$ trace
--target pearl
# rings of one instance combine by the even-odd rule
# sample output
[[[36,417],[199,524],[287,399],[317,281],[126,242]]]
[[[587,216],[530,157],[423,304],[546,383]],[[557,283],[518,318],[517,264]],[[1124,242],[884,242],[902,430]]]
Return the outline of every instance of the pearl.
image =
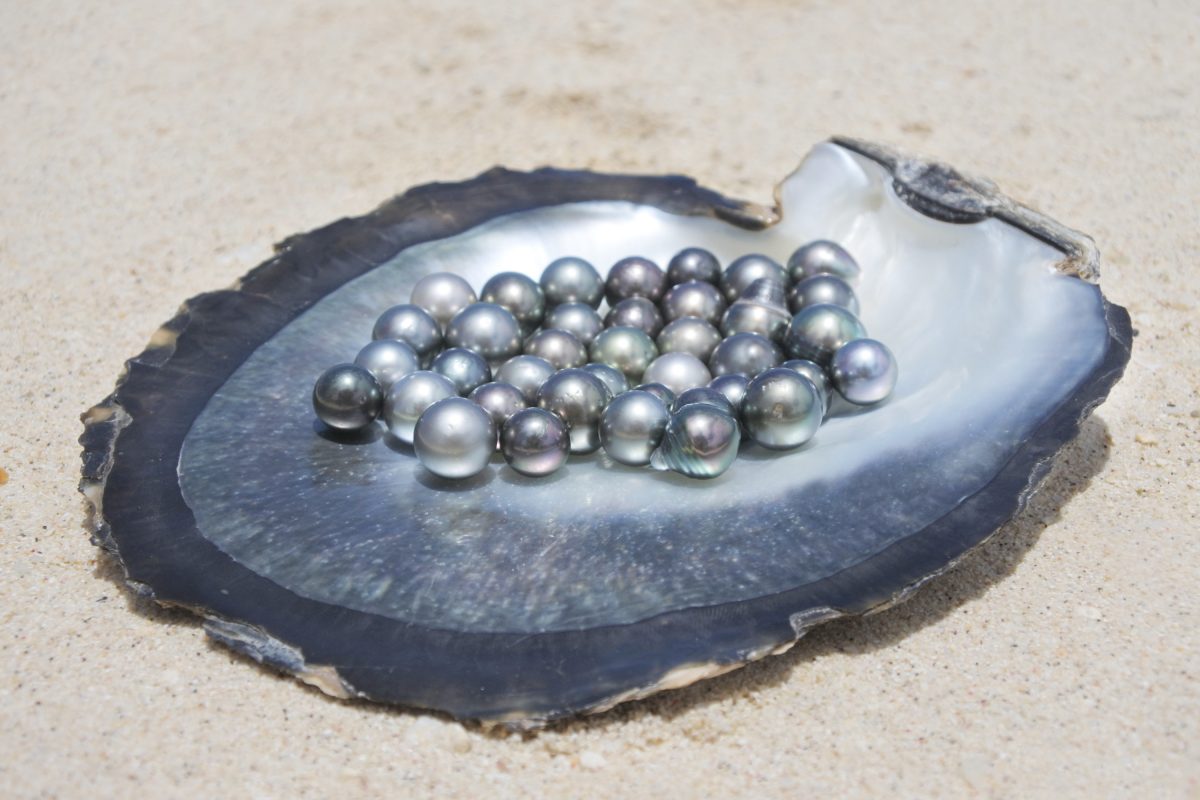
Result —
[[[669,409],[673,407],[676,397],[675,393],[661,383],[645,383],[634,388],[638,390],[649,392],[659,398]]]
[[[629,382],[623,373],[609,365],[598,363],[588,363],[581,368],[599,378],[608,388],[613,397],[629,390]]]
[[[468,395],[477,387],[490,381],[492,377],[488,364],[479,354],[464,348],[450,348],[439,354],[433,361],[432,370],[450,379],[455,385],[459,395]]]
[[[790,449],[800,446],[812,438],[819,428],[824,412],[824,403],[817,388],[810,379],[792,369],[774,368],[761,373],[750,381],[741,405],[741,418],[749,434],[755,442],[769,449]]]
[[[382,402],[382,391],[372,374],[361,366],[346,363],[336,365],[324,371],[316,381],[312,395],[313,408],[319,419],[328,426],[340,430],[359,430],[371,424],[379,414]]]
[[[762,254],[748,254],[740,257],[731,263],[721,276],[720,286],[725,295],[727,302],[732,303],[756,280],[764,278],[770,279],[785,286],[789,283],[787,273],[774,259]]]
[[[546,305],[552,307],[565,303],[580,302],[597,309],[604,296],[604,282],[599,274],[589,262],[577,257],[563,257],[551,262],[542,273],[540,284],[543,291]]]
[[[443,330],[447,324],[459,311],[476,302],[477,296],[468,282],[460,276],[446,272],[428,274],[416,282],[411,294],[410,303],[425,309]]]
[[[794,285],[788,295],[788,306],[793,314],[811,305],[822,304],[838,305],[845,308],[855,315],[859,314],[859,302],[852,287],[844,280],[834,275],[826,274],[819,274],[804,279]]]
[[[667,324],[656,338],[659,352],[687,352],[705,362],[709,359],[713,351],[722,341],[722,336],[713,325],[699,318],[693,317],[682,317]]]
[[[635,297],[642,297],[656,303],[662,296],[666,287],[666,275],[654,262],[639,256],[631,256],[620,260],[613,265],[609,272],[605,285],[605,296],[610,306],[615,306],[619,301]]]
[[[857,283],[860,272],[860,267],[852,256],[837,243],[826,240],[817,240],[799,247],[788,260],[787,268],[793,282],[797,282],[818,274],[832,274],[851,284]]]
[[[783,362],[780,366],[786,368],[792,369],[811,380],[821,393],[826,411],[828,411],[832,395],[833,387],[827,374],[821,366],[812,361],[805,359],[792,359]]]
[[[774,341],[780,340],[791,318],[785,304],[785,295],[783,285],[768,278],[763,278],[754,281],[728,309],[721,319],[721,331],[726,337],[741,332],[757,333]]]
[[[673,352],[660,355],[648,366],[642,377],[643,382],[663,384],[676,394],[698,386],[703,386],[711,380],[711,374],[707,366],[695,356],[685,352]]]
[[[665,430],[662,443],[652,458],[650,465],[658,469],[670,469],[689,477],[705,479],[714,478],[724,473],[736,459],[740,438],[739,424],[734,417],[717,407],[706,403],[694,403],[681,408],[672,414]]]
[[[543,292],[538,283],[528,276],[514,272],[503,272],[495,275],[486,282],[480,293],[480,301],[498,304],[512,313],[525,334],[532,332],[541,324],[545,309],[545,300]]]
[[[538,391],[542,385],[555,372],[555,368],[547,359],[530,355],[518,355],[505,361],[494,373],[494,380],[513,384],[521,391],[527,402],[531,404],[535,402]]]
[[[420,360],[414,349],[406,343],[395,339],[379,339],[369,343],[360,350],[353,363],[369,371],[378,383],[382,391],[386,392],[396,380],[420,368]]]
[[[710,370],[714,377],[732,373],[742,374],[750,378],[767,369],[777,366],[783,359],[782,350],[773,342],[758,333],[735,333],[720,343],[713,352],[709,362]]]
[[[372,335],[373,340],[382,340],[393,339],[401,341],[412,347],[422,364],[427,364],[442,345],[443,337],[440,325],[429,313],[419,306],[411,304],[404,304],[391,307],[380,316],[375,324]]]
[[[590,346],[590,361],[606,364],[615,368],[622,372],[630,382],[640,381],[641,376],[652,360],[659,355],[658,349],[649,335],[639,328],[621,326],[607,329],[599,334]]]
[[[611,398],[606,385],[597,377],[581,369],[569,368],[557,372],[546,381],[538,392],[537,401],[538,406],[559,416],[570,430],[570,449],[572,453],[590,453],[599,448],[598,424],[602,413]]]
[[[735,410],[739,409],[750,379],[740,374],[730,373],[713,379],[707,387],[723,394]]]
[[[493,366],[521,352],[520,327],[513,315],[506,309],[496,304],[479,302],[471,304],[455,314],[446,327],[445,336],[446,343],[453,347],[463,347],[476,352]]]
[[[713,284],[720,282],[721,268],[718,259],[710,252],[702,248],[690,247],[679,251],[669,262],[667,272],[667,281],[671,286],[689,281],[703,281]]]
[[[644,331],[651,337],[655,336],[663,329],[663,318],[657,306],[650,300],[640,297],[635,297],[618,301],[608,313],[605,319],[605,326],[610,328],[623,326],[638,328]]]
[[[633,466],[647,466],[660,443],[670,417],[667,406],[655,395],[645,391],[634,390],[626,392],[614,398],[603,413],[599,429],[600,440],[605,452],[614,460],[622,464]]]
[[[885,345],[875,339],[861,338],[845,344],[834,353],[831,363],[830,371],[834,385],[846,400],[859,405],[869,405],[881,402],[890,396],[898,379],[898,369],[894,356]]]
[[[726,307],[725,297],[713,284],[699,281],[688,281],[672,286],[665,294],[661,302],[663,318],[668,322],[684,317],[698,317],[714,325],[718,324]]]
[[[451,380],[435,372],[422,370],[414,372],[400,379],[391,387],[384,400],[382,416],[393,436],[404,443],[412,444],[416,422],[425,410],[438,400],[457,396],[456,387]]]
[[[595,309],[584,303],[572,302],[558,305],[546,313],[543,323],[544,328],[565,330],[573,334],[586,345],[590,345],[594,339],[604,328],[603,321]]]
[[[413,445],[417,458],[426,469],[442,478],[459,479],[475,476],[484,470],[495,448],[497,433],[492,417],[479,406],[466,398],[452,397],[436,401],[416,421],[413,437]]]
[[[514,471],[530,477],[541,477],[552,473],[563,466],[571,451],[571,440],[567,426],[558,416],[540,408],[528,408],[515,413],[505,424],[500,435],[500,447],[505,460]]]
[[[842,307],[828,304],[818,304],[803,309],[794,316],[784,335],[783,345],[789,357],[810,360],[823,366],[827,365],[834,352],[849,341],[867,336],[866,329],[854,314]]]
[[[518,411],[528,407],[528,403],[520,390],[511,384],[502,382],[492,382],[483,384],[472,391],[469,396],[470,400],[480,406],[492,419],[497,431],[501,430],[505,422]]]
[[[556,370],[572,367],[580,367],[587,363],[587,348],[576,336],[564,330],[552,329],[545,329],[534,334],[524,341],[524,354],[542,358],[550,362]]]
[[[736,418],[738,412],[737,408],[722,392],[707,386],[702,386],[687,390],[678,395],[673,406],[674,412],[691,404],[705,404],[715,407]]]

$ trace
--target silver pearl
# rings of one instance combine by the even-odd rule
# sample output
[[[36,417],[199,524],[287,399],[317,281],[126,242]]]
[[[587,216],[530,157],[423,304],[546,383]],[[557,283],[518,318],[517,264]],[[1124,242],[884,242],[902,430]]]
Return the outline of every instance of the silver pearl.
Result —
[[[530,355],[518,355],[505,361],[493,374],[494,380],[512,384],[520,390],[528,403],[533,404],[536,400],[537,392],[545,381],[557,370],[547,359]]]
[[[859,313],[859,301],[852,287],[836,275],[820,274],[802,280],[794,285],[788,295],[788,307],[793,314],[811,305],[822,304],[830,304],[844,307],[856,315]]]
[[[443,329],[459,311],[476,302],[477,296],[469,283],[463,277],[447,272],[439,272],[427,275],[416,282],[411,294],[410,303],[419,306],[431,315]]]
[[[732,303],[756,280],[766,278],[786,286],[789,282],[787,274],[780,264],[766,255],[753,253],[741,256],[727,267],[721,277],[720,286],[725,295],[727,302]]]
[[[652,338],[641,329],[621,326],[609,328],[599,334],[589,347],[590,361],[606,364],[615,368],[622,372],[630,382],[639,381],[650,362],[660,354]]]
[[[479,406],[466,398],[452,397],[437,401],[426,410],[416,422],[413,437],[413,445],[417,458],[426,469],[442,478],[459,479],[471,477],[483,471],[495,449],[497,434],[492,417]]]
[[[497,431],[501,430],[505,422],[518,411],[528,407],[528,403],[520,390],[511,384],[502,382],[490,382],[479,386],[470,393],[469,399],[481,407],[492,419]]]
[[[439,354],[433,361],[432,370],[450,379],[455,385],[459,395],[468,395],[477,387],[491,380],[491,371],[486,362],[479,354],[464,348],[450,348]]]
[[[792,359],[783,362],[780,366],[791,369],[810,379],[820,392],[827,412],[832,398],[833,387],[827,374],[821,366],[812,361],[805,359]]]
[[[369,371],[378,383],[382,391],[386,392],[396,380],[420,368],[420,360],[414,349],[406,343],[395,339],[380,339],[369,343],[360,350],[353,363]]]
[[[541,324],[545,310],[545,301],[543,292],[538,283],[528,276],[514,272],[502,272],[491,277],[484,285],[480,293],[480,301],[494,303],[510,311],[516,319],[525,335],[536,329]]]
[[[404,304],[391,307],[382,313],[376,322],[372,334],[374,340],[394,339],[404,342],[413,348],[422,364],[427,364],[441,347],[443,342],[442,330],[439,324],[429,313],[419,306],[412,304]]]
[[[537,406],[559,416],[570,430],[571,453],[590,453],[599,448],[598,424],[604,409],[611,399],[607,386],[597,377],[581,369],[571,368],[556,372],[538,391]]]
[[[691,388],[707,384],[712,377],[708,367],[697,357],[685,352],[673,352],[660,355],[649,365],[643,374],[642,381],[649,383],[661,383],[677,394]]]
[[[415,425],[422,413],[437,401],[457,395],[456,387],[451,380],[435,372],[422,370],[414,372],[400,379],[391,387],[384,400],[382,416],[392,434],[403,443],[412,444]]]
[[[604,296],[604,281],[592,265],[583,259],[575,257],[564,257],[551,262],[542,273],[540,283],[547,307],[552,307],[565,303],[580,302],[597,309]]]
[[[661,302],[663,318],[668,322],[685,317],[698,317],[714,325],[718,324],[726,307],[725,297],[713,284],[699,281],[689,281],[672,286],[665,294]]]
[[[543,323],[544,328],[565,330],[573,334],[586,345],[590,345],[594,339],[604,328],[603,321],[595,309],[584,303],[573,302],[561,304],[551,309],[546,313]]]
[[[792,254],[787,263],[788,272],[793,282],[797,282],[818,274],[832,274],[852,285],[857,282],[860,272],[860,267],[852,256],[842,247],[834,242],[826,240],[816,240],[800,247]]]
[[[693,317],[682,317],[667,324],[657,337],[657,344],[660,352],[685,352],[707,362],[713,351],[722,342],[722,336],[713,325],[699,318]]]
[[[678,395],[672,408],[676,411],[689,405],[696,404],[705,404],[715,407],[736,418],[739,410],[722,392],[707,386],[702,386],[687,390]]]
[[[564,330],[546,329],[537,332],[524,341],[524,354],[542,358],[550,362],[556,370],[572,367],[580,367],[587,362],[587,347],[574,335]]]
[[[382,391],[372,374],[361,366],[345,363],[333,366],[323,372],[316,381],[312,395],[312,405],[319,419],[328,426],[340,430],[359,430],[371,424],[379,414],[382,402]]]
[[[714,377],[732,373],[744,375],[748,378],[752,378],[759,373],[776,366],[783,360],[783,355],[778,345],[760,334],[752,333],[736,333],[720,343],[713,352],[709,362],[710,371]]]
[[[675,393],[661,383],[645,383],[635,387],[638,390],[649,392],[659,398],[669,409],[673,407],[676,397]]]
[[[605,410],[599,428],[600,441],[605,452],[614,460],[622,464],[633,466],[644,466],[649,464],[654,451],[658,448],[670,416],[667,406],[655,395],[645,391],[634,390],[626,392],[614,398]]]
[[[749,434],[755,442],[769,449],[790,449],[802,445],[813,437],[821,424],[825,409],[823,400],[818,389],[811,380],[792,369],[774,368],[760,374],[750,381],[741,405],[741,418]]]
[[[667,272],[667,281],[670,286],[690,281],[704,281],[715,285],[720,281],[721,269],[718,259],[710,252],[702,248],[690,247],[682,250],[669,261]]]
[[[599,363],[588,363],[581,368],[599,378],[608,388],[613,397],[629,390],[629,382],[623,373],[611,366]]]
[[[783,285],[770,279],[763,278],[754,281],[728,309],[723,316],[721,322],[721,331],[726,337],[741,332],[757,333],[774,341],[780,340],[791,318],[785,304],[785,295]]]
[[[670,469],[689,477],[705,479],[717,477],[726,471],[736,459],[740,438],[739,424],[734,417],[717,407],[706,403],[694,403],[681,408],[672,414],[665,430],[662,443],[651,458],[651,465],[657,469]]]
[[[875,339],[861,338],[847,343],[835,352],[831,362],[830,371],[834,385],[846,400],[859,405],[869,405],[881,402],[890,396],[898,379],[898,369],[894,356],[885,345]]]
[[[640,297],[621,300],[609,311],[605,319],[605,326],[610,328],[623,326],[638,328],[644,331],[651,337],[655,336],[663,329],[663,318],[657,306],[650,300]]]
[[[713,379],[707,387],[723,394],[735,410],[739,409],[750,379],[740,374],[730,373]]]
[[[810,360],[822,366],[827,366],[834,352],[849,341],[867,336],[866,329],[854,314],[842,307],[828,304],[818,304],[803,309],[794,316],[784,335],[783,345],[789,357]]]
[[[492,365],[500,363],[521,352],[520,326],[508,310],[496,304],[479,302],[472,304],[458,312],[446,326],[445,341],[450,347],[463,347],[476,352]]]
[[[662,296],[666,287],[666,275],[654,262],[639,256],[631,256],[620,260],[613,265],[609,272],[605,285],[605,296],[610,306],[614,306],[622,300],[637,297],[646,298],[656,303]]]
[[[558,416],[540,408],[528,408],[514,414],[505,424],[500,435],[500,447],[505,460],[512,469],[521,474],[532,477],[541,477],[552,473],[563,466],[571,451],[571,441],[568,427]]]

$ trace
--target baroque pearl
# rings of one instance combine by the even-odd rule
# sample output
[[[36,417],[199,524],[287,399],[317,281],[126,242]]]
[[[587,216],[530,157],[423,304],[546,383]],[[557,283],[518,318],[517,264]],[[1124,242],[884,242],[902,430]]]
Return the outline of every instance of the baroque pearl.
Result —
[[[735,418],[717,406],[705,403],[693,403],[680,408],[671,415],[664,434],[662,443],[651,459],[651,466],[660,469],[670,469],[690,477],[704,479],[714,478],[724,473],[736,459],[740,438],[739,424]]]
[[[405,342],[393,339],[379,339],[369,343],[360,350],[353,363],[369,371],[379,384],[381,390],[386,392],[396,380],[420,368],[420,360],[415,350]]]
[[[860,272],[860,267],[852,256],[839,244],[826,240],[817,240],[799,247],[789,258],[787,264],[788,273],[794,283],[819,274],[831,274],[852,285],[857,282]]]
[[[667,407],[660,398],[646,391],[634,390],[625,392],[613,399],[603,413],[599,429],[600,440],[605,452],[614,460],[622,464],[633,466],[644,466],[649,464],[653,453],[660,443],[670,415]]]
[[[590,453],[599,448],[598,426],[601,415],[611,398],[607,386],[600,379],[584,370],[575,368],[569,368],[557,372],[546,381],[538,392],[537,401],[538,406],[559,416],[570,430],[571,453]]]
[[[834,353],[830,367],[830,371],[834,385],[846,400],[859,405],[869,405],[881,402],[890,396],[898,379],[898,370],[894,356],[885,345],[875,339],[861,338],[846,343]]]
[[[384,400],[382,416],[392,434],[403,443],[412,444],[415,425],[422,413],[437,401],[457,395],[456,387],[451,380],[435,372],[422,370],[411,373],[398,380],[389,391]]]
[[[784,335],[784,347],[789,357],[810,360],[826,367],[837,349],[852,340],[867,337],[866,329],[854,314],[842,307],[828,304],[818,304],[803,309],[794,316]]]
[[[491,364],[498,364],[521,352],[520,327],[513,315],[506,309],[496,304],[479,302],[465,307],[452,318],[446,327],[445,342],[452,347],[462,347],[476,352]]]
[[[498,304],[512,313],[525,334],[532,332],[541,324],[545,309],[545,300],[543,292],[538,283],[528,276],[514,272],[502,272],[491,277],[484,285],[480,293],[480,301]]]
[[[474,402],[462,397],[451,397],[434,402],[416,421],[413,436],[413,445],[417,458],[426,469],[442,478],[459,479],[471,477],[483,471],[495,449],[497,433],[492,417]]]
[[[780,367],[765,371],[750,381],[741,405],[741,418],[748,432],[755,442],[770,449],[790,449],[800,446],[813,437],[819,428],[824,412],[824,403],[816,386],[807,378],[794,370]]]
[[[500,448],[505,460],[514,471],[530,477],[541,477],[551,474],[563,466],[571,451],[571,440],[567,425],[556,415],[541,408],[528,408],[518,412],[508,419],[500,433]]]
[[[605,296],[610,306],[614,306],[622,300],[637,297],[642,297],[656,303],[662,296],[666,287],[666,275],[653,261],[639,256],[631,256],[620,260],[613,265],[609,272],[605,285]]]
[[[789,283],[786,271],[774,259],[762,254],[753,253],[739,257],[728,266],[721,277],[721,288],[725,295],[727,302],[732,303],[756,280],[764,278],[770,279],[785,286]]]
[[[316,381],[312,395],[312,405],[319,419],[329,427],[341,430],[359,430],[371,424],[379,414],[382,402],[382,391],[372,374],[361,366],[346,363],[336,365],[324,371]]]
[[[424,276],[415,284],[410,297],[410,303],[422,308],[444,329],[453,316],[477,300],[477,296],[469,283],[463,277],[447,272],[439,272]]]
[[[442,330],[439,324],[429,313],[419,306],[412,304],[404,304],[391,307],[382,313],[375,323],[372,334],[374,340],[394,339],[404,342],[413,348],[422,364],[427,364],[441,347],[443,340]]]
[[[711,387],[702,386],[687,390],[679,394],[673,405],[673,410],[677,411],[685,406],[695,404],[706,404],[716,407],[736,418],[738,411],[736,406],[729,400],[725,394]]]
[[[664,385],[676,394],[698,386],[703,386],[711,380],[711,374],[707,366],[695,356],[685,352],[674,352],[660,355],[651,362],[643,374],[642,380],[647,383],[659,383]]]
[[[554,307],[564,303],[580,302],[597,309],[604,296],[604,281],[592,265],[583,259],[571,256],[557,259],[549,264],[543,272],[539,282],[542,289],[547,307]]]
[[[730,305],[721,320],[721,331],[726,336],[744,332],[757,333],[774,341],[780,340],[791,318],[787,309],[783,285],[768,278],[761,278],[751,283],[738,299]]]

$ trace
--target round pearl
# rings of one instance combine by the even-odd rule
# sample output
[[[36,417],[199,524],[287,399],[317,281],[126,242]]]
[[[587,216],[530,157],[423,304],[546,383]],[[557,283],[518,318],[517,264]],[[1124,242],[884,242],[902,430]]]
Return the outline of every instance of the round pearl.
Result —
[[[437,401],[457,395],[455,384],[444,376],[432,371],[416,371],[398,380],[387,393],[383,406],[383,418],[393,436],[404,443],[412,444],[415,425],[422,413]]]
[[[551,262],[542,273],[540,283],[547,307],[552,307],[565,303],[580,302],[597,309],[604,296],[604,282],[599,274],[589,262],[577,257],[564,257]]]
[[[866,329],[854,314],[842,307],[828,304],[818,304],[803,309],[794,316],[784,335],[783,345],[789,357],[811,360],[823,366],[827,365],[834,352],[849,341],[867,336]]]
[[[707,386],[703,386],[690,389],[678,395],[672,409],[676,411],[686,406],[694,404],[705,404],[715,407],[736,418],[738,412],[737,408],[722,392]]]
[[[718,259],[709,251],[701,248],[691,247],[682,250],[669,261],[667,272],[667,284],[674,285],[684,283],[688,281],[704,281],[715,285],[720,281],[721,269]]]
[[[496,304],[480,302],[472,304],[458,312],[448,323],[445,333],[446,343],[453,347],[463,347],[476,352],[492,365],[497,364],[521,352],[520,327],[513,315],[506,309]]]
[[[722,336],[713,325],[699,318],[693,317],[682,317],[667,324],[656,338],[659,352],[687,352],[705,362],[709,359],[713,351],[722,341]]]
[[[824,403],[816,386],[806,377],[791,369],[775,367],[760,374],[749,382],[741,406],[741,418],[749,434],[755,442],[769,449],[790,449],[800,446],[813,437],[819,428],[824,412]]]
[[[766,278],[786,286],[789,282],[785,270],[773,259],[765,255],[756,253],[741,256],[730,264],[723,273],[720,282],[721,288],[725,295],[727,302],[732,303],[756,280]]]
[[[336,365],[324,371],[316,381],[312,395],[313,408],[319,419],[328,426],[340,430],[359,430],[371,424],[379,414],[382,402],[382,391],[372,374],[361,366],[346,363]]]
[[[705,403],[694,403],[681,408],[672,414],[664,434],[662,444],[652,458],[651,465],[660,469],[670,469],[690,477],[703,479],[714,478],[724,473],[735,461],[740,441],[739,424],[733,416],[716,406]]]
[[[708,385],[709,388],[719,392],[725,396],[735,411],[740,408],[749,380],[745,375],[730,373],[713,379]]]
[[[662,316],[668,322],[685,317],[697,317],[715,325],[719,323],[726,306],[725,296],[713,284],[699,281],[689,281],[672,286],[661,300]]]
[[[666,287],[666,275],[654,262],[639,256],[631,256],[616,262],[610,270],[605,285],[605,296],[610,306],[615,306],[619,301],[635,297],[644,297],[655,303],[661,298]]]
[[[514,272],[503,272],[495,275],[486,282],[480,293],[480,301],[498,304],[512,313],[524,333],[529,334],[541,324],[545,309],[545,300],[543,292],[538,283],[528,276]]]
[[[828,240],[817,240],[799,247],[787,261],[787,270],[793,282],[797,282],[818,274],[832,274],[852,285],[857,282],[860,272],[860,268],[856,261],[846,250],[836,243]]]
[[[451,348],[440,353],[433,361],[432,370],[450,379],[455,385],[459,395],[468,395],[477,387],[491,380],[491,371],[486,362],[479,354],[464,348]]]
[[[660,355],[648,366],[642,377],[643,382],[663,384],[676,394],[683,392],[689,389],[707,384],[712,377],[708,367],[696,356],[682,352],[673,352]]]
[[[572,453],[590,453],[599,448],[598,424],[603,411],[611,398],[606,385],[597,377],[581,369],[569,368],[555,373],[538,391],[537,406],[560,416],[570,432],[570,449]]]
[[[634,390],[626,392],[614,398],[603,413],[599,429],[600,440],[606,454],[619,463],[632,466],[644,466],[650,463],[651,458],[660,443],[670,416],[667,406],[657,396],[645,391]]]
[[[420,360],[414,349],[406,343],[395,339],[380,339],[367,344],[357,354],[354,363],[370,372],[378,383],[382,391],[386,392],[396,380],[420,368]]]
[[[773,342],[758,333],[735,333],[720,343],[713,352],[709,362],[710,371],[714,377],[732,373],[741,374],[750,378],[767,369],[777,366],[784,359],[780,348]]]
[[[618,370],[606,364],[594,363],[588,363],[581,368],[600,379],[608,388],[613,397],[629,390],[629,383],[624,374]]]
[[[783,362],[780,366],[786,368],[792,369],[811,380],[821,393],[826,411],[828,411],[832,395],[833,387],[827,374],[821,366],[812,361],[805,359],[792,359]]]
[[[572,302],[558,305],[547,312],[543,322],[544,328],[565,330],[573,334],[586,345],[590,345],[593,340],[604,328],[604,322],[594,308],[584,303]]]
[[[495,449],[497,434],[492,417],[479,406],[466,398],[452,397],[436,401],[416,421],[413,437],[413,445],[417,458],[426,469],[442,478],[457,479],[468,478],[483,471]]]
[[[470,284],[463,277],[447,272],[440,272],[427,275],[416,282],[411,294],[409,302],[424,309],[443,328],[459,311],[476,302],[477,297]]]
[[[879,341],[867,337],[848,342],[834,353],[830,368],[833,383],[841,394],[850,402],[860,405],[869,405],[881,402],[890,396],[898,379],[898,368],[894,357],[889,349]]]
[[[635,387],[638,390],[649,392],[659,398],[669,409],[673,408],[676,397],[675,393],[661,383],[645,383]]]
[[[791,318],[785,304],[785,296],[783,285],[767,278],[762,278],[751,283],[738,300],[731,304],[721,319],[721,331],[726,337],[741,332],[757,333],[774,341],[780,340]]]
[[[590,349],[590,361],[606,364],[615,368],[622,372],[630,382],[640,381],[641,376],[650,363],[659,353],[653,339],[641,329],[621,326],[607,329],[599,334],[592,343]]]
[[[530,355],[518,355],[505,361],[494,373],[494,380],[512,384],[520,390],[528,403],[535,403],[538,389],[555,373],[555,368],[547,359]]]
[[[563,466],[571,451],[571,441],[568,429],[562,420],[554,414],[540,408],[528,408],[515,413],[505,424],[500,435],[500,447],[505,460],[513,470],[523,475],[534,477],[549,475]]]
[[[373,340],[382,340],[393,339],[401,341],[412,347],[422,364],[427,364],[442,345],[443,339],[442,330],[439,324],[429,313],[419,306],[411,304],[404,304],[391,307],[380,316],[375,324],[372,334]]]
[[[502,382],[490,382],[479,386],[470,393],[469,399],[481,407],[492,419],[497,431],[501,430],[505,422],[513,415],[523,409],[528,407],[528,403],[520,390],[511,384]]]
[[[605,326],[610,328],[623,326],[638,328],[644,331],[651,337],[655,336],[663,329],[663,318],[657,306],[650,300],[640,297],[635,297],[619,301],[610,310],[605,319]]]
[[[819,304],[830,304],[844,307],[856,316],[859,312],[859,302],[853,289],[846,281],[834,275],[820,274],[802,280],[794,285],[788,295],[788,306],[793,314],[809,306]]]
[[[587,362],[587,348],[576,336],[564,330],[552,329],[545,329],[534,334],[524,341],[524,354],[542,358],[551,363],[556,370],[581,366]]]

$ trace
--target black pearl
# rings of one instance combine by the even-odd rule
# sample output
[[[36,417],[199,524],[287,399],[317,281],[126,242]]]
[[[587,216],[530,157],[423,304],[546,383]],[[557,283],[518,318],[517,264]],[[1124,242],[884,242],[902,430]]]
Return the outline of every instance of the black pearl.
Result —
[[[661,298],[666,288],[666,275],[654,262],[639,256],[632,256],[620,260],[612,266],[605,284],[605,296],[610,306],[614,306],[622,300],[637,297],[644,297],[655,303]]]
[[[783,345],[790,357],[811,360],[824,367],[828,365],[835,351],[851,340],[867,337],[866,329],[854,314],[842,307],[828,304],[818,304],[803,309],[794,316],[784,335]]]
[[[783,285],[770,279],[763,278],[754,281],[728,309],[723,316],[721,322],[721,331],[726,337],[741,332],[757,333],[774,341],[780,340],[791,318],[785,304],[785,296]]]
[[[658,335],[656,341],[659,351],[663,353],[672,352],[683,352],[691,354],[703,361],[707,362],[713,351],[722,340],[722,336],[713,325],[697,317],[682,317],[667,324]]]
[[[630,382],[639,381],[645,370],[659,353],[653,339],[640,328],[622,326],[607,329],[598,335],[589,348],[591,361],[606,364],[620,370]]]
[[[484,285],[480,293],[480,301],[494,303],[509,310],[516,319],[525,335],[531,332],[541,324],[545,309],[545,300],[543,292],[538,283],[528,276],[514,272],[502,272],[491,277]]]
[[[594,267],[588,262],[580,258],[569,256],[557,259],[549,264],[543,272],[539,283],[543,291],[546,307],[554,307],[564,303],[580,302],[596,309],[604,297],[604,281]]]
[[[818,274],[829,274],[837,276],[852,285],[857,282],[860,272],[860,267],[852,256],[837,243],[826,240],[816,240],[800,247],[788,259],[788,272],[792,281],[797,282]]]
[[[720,285],[728,303],[732,303],[756,280],[766,278],[786,286],[790,283],[786,272],[778,262],[763,254],[752,253],[742,256],[735,260],[727,267],[722,275]]]
[[[732,416],[736,417],[738,412],[737,406],[732,403],[725,394],[716,389],[706,386],[702,386],[689,389],[679,394],[672,407],[675,412],[687,406],[699,403],[713,406]]]
[[[528,408],[514,414],[505,424],[500,435],[500,448],[507,464],[515,471],[529,477],[542,477],[553,473],[565,464],[571,451],[571,440],[568,427],[558,416],[541,408]]]
[[[446,326],[445,342],[452,347],[463,347],[476,352],[491,364],[498,364],[521,352],[520,326],[508,310],[496,304],[479,302],[468,306],[456,314]]]
[[[393,339],[401,341],[412,347],[422,365],[427,364],[441,347],[443,342],[442,330],[437,320],[422,308],[414,304],[402,304],[390,308],[383,312],[375,323],[372,334],[373,340],[382,340]]]
[[[476,294],[468,282],[459,275],[446,272],[428,274],[416,282],[412,291],[410,303],[420,307],[430,314],[443,330],[454,315],[477,300]]]
[[[491,371],[487,363],[479,354],[464,348],[450,348],[440,353],[434,360],[431,366],[431,370],[448,378],[455,384],[459,395],[468,395],[477,387],[491,380]]]
[[[595,309],[584,303],[572,302],[558,305],[548,311],[543,319],[543,326],[547,329],[556,329],[565,330],[573,334],[586,345],[590,345],[593,340],[604,328],[603,321]]]
[[[359,430],[371,424],[380,413],[384,395],[374,377],[365,369],[352,363],[337,364],[323,372],[315,383],[312,395],[313,408],[319,419],[331,428],[342,430]]]
[[[694,403],[683,407],[673,413],[667,425],[661,445],[652,458],[651,465],[659,469],[670,469],[687,476],[702,479],[714,478],[724,473],[735,461],[740,441],[740,426],[735,417],[718,407],[707,403]]]
[[[546,359],[531,355],[518,355],[506,361],[493,372],[495,380],[509,383],[517,387],[530,404],[535,403],[537,393],[542,385],[557,369]]]
[[[524,341],[524,354],[543,358],[550,362],[556,370],[572,367],[580,367],[587,363],[587,347],[574,335],[564,330],[546,329],[537,332]]]
[[[599,378],[584,370],[572,368],[556,372],[538,391],[537,406],[559,416],[570,430],[571,453],[590,453],[599,448],[598,427],[602,412],[611,399],[607,386]]]
[[[668,322],[684,317],[696,317],[715,325],[719,323],[726,306],[725,296],[713,284],[699,281],[689,281],[672,286],[665,294],[660,304],[664,320]]]
[[[734,409],[739,409],[750,379],[743,375],[732,373],[716,377],[708,384],[708,388],[715,390],[724,395]]]
[[[501,430],[505,422],[518,411],[528,407],[528,403],[520,389],[508,383],[497,381],[483,384],[472,391],[468,398],[485,410],[493,420],[497,431]]]
[[[701,281],[716,284],[720,281],[721,273],[720,261],[709,251],[698,247],[690,247],[682,250],[669,261],[667,272],[667,281],[671,286],[691,281]]]
[[[666,386],[660,383],[644,383],[634,388],[648,392],[656,396],[669,408],[673,408],[676,397],[676,394]]]
[[[609,328],[623,326],[638,328],[644,331],[651,337],[656,337],[663,327],[663,318],[657,306],[650,300],[640,297],[635,297],[619,301],[608,313],[605,319],[605,326]]]
[[[852,287],[842,279],[834,275],[820,274],[802,280],[794,285],[788,294],[788,303],[790,311],[794,314],[806,307],[818,304],[830,304],[844,307],[856,315],[859,313],[859,301]]]
[[[721,342],[713,352],[709,362],[710,371],[714,377],[732,373],[745,375],[749,379],[765,370],[779,365],[783,359],[783,354],[778,345],[763,336],[753,333],[737,333]]]

